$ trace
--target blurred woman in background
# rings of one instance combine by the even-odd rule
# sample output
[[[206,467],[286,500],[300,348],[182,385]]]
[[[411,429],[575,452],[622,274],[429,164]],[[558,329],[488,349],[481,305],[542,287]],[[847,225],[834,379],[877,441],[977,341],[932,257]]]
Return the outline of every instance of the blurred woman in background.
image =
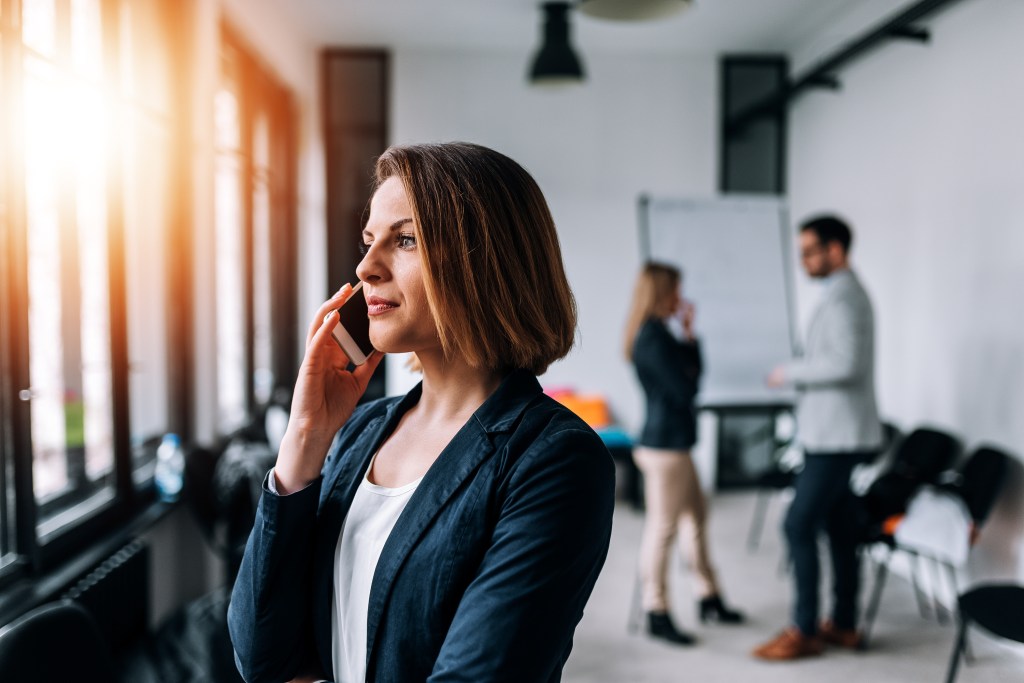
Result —
[[[633,364],[646,398],[646,418],[633,456],[643,475],[646,515],[640,553],[642,602],[647,618],[647,630],[651,636],[684,645],[692,644],[696,638],[676,627],[670,615],[667,576],[669,549],[682,528],[682,538],[689,543],[687,556],[695,578],[699,621],[714,619],[724,623],[742,623],[744,616],[724,604],[708,554],[705,533],[706,501],[689,451],[696,441],[696,400],[702,369],[700,344],[694,333],[694,305],[681,297],[681,272],[671,265],[647,262],[639,274],[625,336],[625,355]],[[677,321],[679,330],[672,331],[669,322]]]

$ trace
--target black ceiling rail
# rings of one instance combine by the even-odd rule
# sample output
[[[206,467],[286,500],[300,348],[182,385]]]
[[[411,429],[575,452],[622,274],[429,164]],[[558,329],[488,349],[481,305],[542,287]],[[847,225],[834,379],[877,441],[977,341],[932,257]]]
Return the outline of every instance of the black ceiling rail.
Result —
[[[914,24],[962,0],[922,0],[883,22],[830,55],[820,60],[803,75],[788,82],[775,94],[756,102],[740,111],[729,119],[726,128],[727,135],[734,135],[756,120],[776,113],[804,91],[813,88],[839,89],[839,83],[836,73],[841,67],[886,42],[895,39],[911,40],[924,43],[930,39],[929,32]]]

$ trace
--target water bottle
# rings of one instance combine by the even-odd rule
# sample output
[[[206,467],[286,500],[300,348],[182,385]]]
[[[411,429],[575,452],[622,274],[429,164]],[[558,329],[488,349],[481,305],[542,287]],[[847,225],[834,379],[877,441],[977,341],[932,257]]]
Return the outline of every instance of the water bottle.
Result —
[[[179,436],[170,432],[164,435],[157,449],[157,458],[154,478],[158,496],[162,501],[171,502],[177,500],[181,492],[183,485],[185,459]]]

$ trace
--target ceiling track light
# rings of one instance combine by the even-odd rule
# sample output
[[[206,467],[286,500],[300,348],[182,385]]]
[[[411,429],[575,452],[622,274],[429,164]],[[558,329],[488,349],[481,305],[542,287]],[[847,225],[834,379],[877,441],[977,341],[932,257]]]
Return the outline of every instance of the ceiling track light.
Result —
[[[583,13],[597,18],[620,21],[642,21],[659,19],[668,17],[679,12],[693,4],[693,0],[578,0],[576,6]]]
[[[571,5],[567,2],[546,2],[541,5],[544,15],[541,46],[533,59],[529,74],[529,81],[535,85],[555,86],[581,83],[585,77],[581,60],[570,43],[570,28],[568,15]]]

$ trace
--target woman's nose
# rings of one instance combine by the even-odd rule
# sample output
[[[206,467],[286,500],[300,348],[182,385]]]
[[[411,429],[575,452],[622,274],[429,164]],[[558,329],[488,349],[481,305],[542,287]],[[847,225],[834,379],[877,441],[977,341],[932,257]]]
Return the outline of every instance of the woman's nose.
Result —
[[[383,270],[378,250],[371,244],[356,268],[356,274],[359,280],[366,282],[370,282],[378,280],[383,276]]]

